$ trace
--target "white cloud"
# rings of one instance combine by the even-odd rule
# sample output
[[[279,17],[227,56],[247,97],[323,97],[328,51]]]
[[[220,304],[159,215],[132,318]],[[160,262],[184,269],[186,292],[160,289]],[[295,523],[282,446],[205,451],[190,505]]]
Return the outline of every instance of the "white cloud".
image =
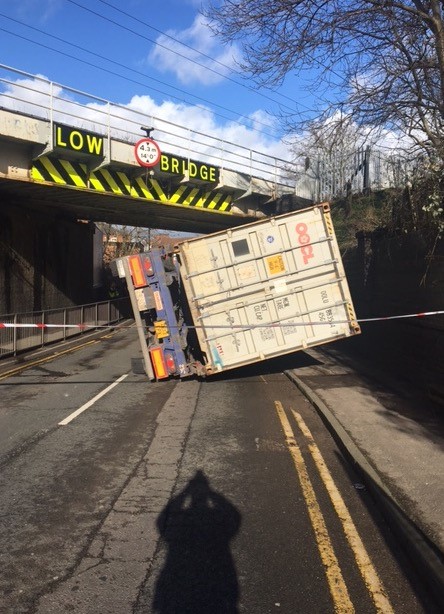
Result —
[[[222,48],[203,17],[199,14],[190,28],[182,31],[170,30],[164,35],[160,35],[157,39],[157,46],[153,49],[148,58],[148,62],[154,64],[157,70],[173,73],[180,82],[185,84],[196,83],[207,85],[213,85],[222,81],[234,69],[240,54],[238,47],[234,45]]]
[[[250,116],[241,118],[245,125],[233,121],[222,124],[218,123],[213,112],[208,108],[175,103],[168,101],[158,105],[148,96],[134,96],[128,104],[129,108],[149,116],[155,129],[153,137],[164,143],[165,149],[179,155],[213,163],[220,166],[248,172],[252,166],[252,174],[258,176],[273,175],[276,167],[275,158],[289,160],[289,150],[282,140],[269,137],[257,130],[257,121],[262,122],[267,115],[262,111],[257,111]],[[261,122],[258,128],[264,128]]]
[[[15,9],[18,16],[21,18],[40,23],[45,23],[57,12],[62,9],[63,4],[62,0],[22,0],[16,3]]]

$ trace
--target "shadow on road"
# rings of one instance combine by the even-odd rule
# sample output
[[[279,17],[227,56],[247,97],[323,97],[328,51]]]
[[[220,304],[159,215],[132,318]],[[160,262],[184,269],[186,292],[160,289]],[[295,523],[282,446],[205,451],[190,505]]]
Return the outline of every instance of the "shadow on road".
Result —
[[[161,614],[238,614],[239,587],[234,563],[230,548],[230,542],[239,530],[241,522],[241,515],[234,505],[219,493],[211,489],[208,479],[202,471],[197,471],[184,490],[171,500],[160,514],[157,523],[161,535],[168,547],[167,558],[156,585],[153,603],[153,612]]]
[[[234,379],[249,378],[257,376],[281,373],[286,370],[295,369],[321,364],[314,358],[308,354],[302,351],[298,351],[288,354],[272,358],[245,366],[234,368],[222,373],[215,373],[208,378],[208,382],[227,381]]]

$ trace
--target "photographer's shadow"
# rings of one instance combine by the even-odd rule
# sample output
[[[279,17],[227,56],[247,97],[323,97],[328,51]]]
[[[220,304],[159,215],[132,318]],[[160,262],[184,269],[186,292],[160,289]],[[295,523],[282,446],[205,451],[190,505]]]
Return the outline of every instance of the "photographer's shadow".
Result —
[[[241,516],[235,506],[219,493],[211,489],[208,480],[202,471],[197,471],[184,490],[171,500],[160,514],[157,523],[161,535],[168,548],[167,558],[156,585],[153,603],[153,611],[160,614],[237,614],[238,610],[239,587],[234,563],[230,550],[230,541],[238,531],[241,523]]]

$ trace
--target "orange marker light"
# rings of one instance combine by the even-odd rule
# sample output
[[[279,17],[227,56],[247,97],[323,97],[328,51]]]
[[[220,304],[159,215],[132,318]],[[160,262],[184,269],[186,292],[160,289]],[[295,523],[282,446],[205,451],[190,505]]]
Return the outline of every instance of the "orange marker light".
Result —
[[[163,351],[161,347],[154,347],[149,350],[152,364],[154,369],[155,375],[157,379],[163,379],[168,377],[169,375],[166,368]]]
[[[142,287],[147,285],[146,279],[143,270],[141,261],[139,255],[131,256],[128,259],[134,286],[136,288]]]

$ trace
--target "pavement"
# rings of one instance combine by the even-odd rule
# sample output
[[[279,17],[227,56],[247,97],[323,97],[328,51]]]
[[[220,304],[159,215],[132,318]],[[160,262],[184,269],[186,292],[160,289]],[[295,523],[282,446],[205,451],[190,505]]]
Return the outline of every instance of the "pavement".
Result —
[[[374,496],[382,513],[426,583],[444,609],[444,407],[433,402],[408,382],[397,380],[386,371],[380,370],[369,360],[339,351],[332,346],[307,350],[310,365],[287,371],[287,375],[314,405],[343,451],[361,474],[363,484]]]

